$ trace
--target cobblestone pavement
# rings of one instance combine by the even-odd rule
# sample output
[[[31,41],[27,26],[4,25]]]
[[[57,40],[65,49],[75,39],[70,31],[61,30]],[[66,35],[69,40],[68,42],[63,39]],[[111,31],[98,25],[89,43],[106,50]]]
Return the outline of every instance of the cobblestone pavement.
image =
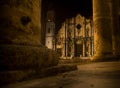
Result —
[[[120,88],[120,61],[116,62],[99,62],[90,64],[78,65],[78,70],[64,73],[62,74],[60,74],[56,76],[48,77],[39,79],[31,80],[19,83],[8,85],[1,88]]]

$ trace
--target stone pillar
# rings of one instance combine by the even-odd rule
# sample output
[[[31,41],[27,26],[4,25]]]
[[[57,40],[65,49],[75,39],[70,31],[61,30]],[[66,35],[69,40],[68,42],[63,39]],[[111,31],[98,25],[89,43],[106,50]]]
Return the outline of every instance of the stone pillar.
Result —
[[[31,76],[33,77],[39,73],[41,69],[52,66],[57,65],[59,59],[56,53],[56,52],[53,51],[46,48],[45,46],[41,45],[41,22],[41,0],[0,0],[0,43],[0,85],[13,82],[20,81],[31,78]]]
[[[83,39],[83,57],[85,57],[85,43]]]
[[[113,45],[113,47],[114,55],[119,57],[120,55],[120,36],[119,23],[119,10],[118,12],[119,8],[119,0],[110,0],[111,16],[111,22],[112,26],[111,24],[112,28],[112,37],[113,41],[112,39]]]
[[[55,64],[51,62],[52,61],[54,60],[48,55],[49,53],[49,51],[53,53],[52,51],[48,50],[45,46],[41,45],[41,0],[1,0],[0,3],[0,13],[1,11],[0,18],[0,69],[18,70],[21,69],[33,69],[45,67],[53,64]],[[45,62],[48,61],[50,62]],[[51,61],[49,61],[50,59]],[[53,56],[54,58],[54,55]]]
[[[76,41],[76,18],[74,16],[74,24],[73,22],[74,26],[74,27],[73,31],[74,29],[73,37],[74,35],[73,40],[73,48],[72,57],[76,57],[76,52],[77,54],[76,49],[76,44],[77,46]]]
[[[67,25],[65,20],[65,25],[64,38],[64,55],[66,58],[67,54]]]
[[[94,31],[94,47],[95,45],[94,50],[95,50],[94,53],[94,57],[91,59],[95,60],[97,59],[101,60],[105,60],[111,58],[112,54],[112,39],[111,26],[110,19],[111,21],[110,10],[109,3],[108,1],[110,0],[93,0],[93,15]]]
[[[84,24],[83,37],[83,57],[87,56],[86,55],[86,18],[84,18]]]
[[[13,82],[22,81],[32,77],[36,77],[37,74],[41,73],[41,69],[52,66],[57,65],[59,59],[57,53],[54,51],[50,50],[41,44],[41,20],[41,0],[0,0],[0,85],[2,85]]]
[[[40,36],[41,26],[40,22],[41,18],[40,7],[41,9],[40,1],[42,0],[37,0],[33,1],[25,0],[20,1],[16,0],[5,0],[3,1],[4,0],[0,1],[0,11],[2,12],[0,16],[0,39],[1,37],[0,41],[1,45],[2,43],[5,44],[3,43],[10,44],[22,44],[35,45],[39,45],[41,40]]]
[[[4,0],[0,1],[0,13],[1,11],[0,18],[0,65],[1,65],[0,67],[5,67],[5,69],[13,69],[24,68],[25,63],[27,68],[28,65],[28,63],[31,69],[33,63],[32,62],[35,58],[39,58],[38,57],[37,55],[39,51],[34,52],[37,48],[39,46],[41,46],[40,41],[41,24],[40,25],[41,15],[40,9],[41,7],[41,0],[33,0],[35,1],[27,0]],[[34,48],[36,47],[36,49]]]
[[[91,41],[90,39],[91,43],[91,47],[90,45],[91,48],[91,52],[90,50],[91,53],[91,56],[95,55],[94,54],[94,34],[93,25],[93,21],[90,21],[90,32],[91,36],[90,34],[91,39],[90,37]]]

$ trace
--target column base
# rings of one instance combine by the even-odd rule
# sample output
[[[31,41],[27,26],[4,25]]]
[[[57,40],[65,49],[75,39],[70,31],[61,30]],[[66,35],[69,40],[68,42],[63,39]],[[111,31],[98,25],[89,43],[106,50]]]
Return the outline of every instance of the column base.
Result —
[[[34,69],[39,69],[51,66],[54,66],[58,64],[59,58],[57,56],[56,52],[53,51],[48,49],[44,46],[43,45],[35,46],[29,45],[31,46],[27,45],[0,45],[0,70],[19,70]]]
[[[38,46],[32,45],[18,45],[10,44],[12,45],[8,44],[10,45],[0,45],[0,85],[5,85],[7,84],[16,82],[25,80],[33,78],[38,77],[41,75],[45,75],[42,73],[42,69],[44,69],[50,67],[55,66],[57,65],[59,61],[59,57],[57,55],[55,51],[49,49],[42,45],[36,45]]]

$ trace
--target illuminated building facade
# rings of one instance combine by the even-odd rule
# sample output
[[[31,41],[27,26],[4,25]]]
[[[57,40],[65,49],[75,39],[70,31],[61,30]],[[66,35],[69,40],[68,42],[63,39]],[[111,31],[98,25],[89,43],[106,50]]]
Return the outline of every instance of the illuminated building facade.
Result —
[[[46,39],[45,45],[50,49],[55,49],[54,45],[55,47],[55,40],[54,42],[55,38],[55,28],[54,15],[55,15],[53,10],[51,10],[47,12],[47,16],[46,29],[46,35],[45,39],[46,37],[45,41]]]
[[[93,24],[91,19],[87,19],[79,14],[77,16],[72,18],[66,19],[66,20],[62,25],[61,29],[59,31],[57,36],[57,40],[55,41],[57,41],[56,45],[57,51],[58,52],[61,54],[61,57],[66,57],[70,58],[77,57],[88,57],[93,56],[94,51],[92,50],[94,49],[93,45],[94,47],[93,42],[94,41],[93,38],[94,37],[93,34],[94,36],[93,31]]]

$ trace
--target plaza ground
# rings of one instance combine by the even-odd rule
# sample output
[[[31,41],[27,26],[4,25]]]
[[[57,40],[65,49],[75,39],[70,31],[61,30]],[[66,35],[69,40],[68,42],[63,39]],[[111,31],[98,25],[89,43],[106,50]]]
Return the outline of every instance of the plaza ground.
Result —
[[[120,88],[120,61],[115,61],[113,62],[99,62],[87,64],[79,65],[77,65],[78,70],[62,73],[59,74],[55,76],[48,77],[37,79],[26,81],[14,84],[7,85],[1,88]]]

